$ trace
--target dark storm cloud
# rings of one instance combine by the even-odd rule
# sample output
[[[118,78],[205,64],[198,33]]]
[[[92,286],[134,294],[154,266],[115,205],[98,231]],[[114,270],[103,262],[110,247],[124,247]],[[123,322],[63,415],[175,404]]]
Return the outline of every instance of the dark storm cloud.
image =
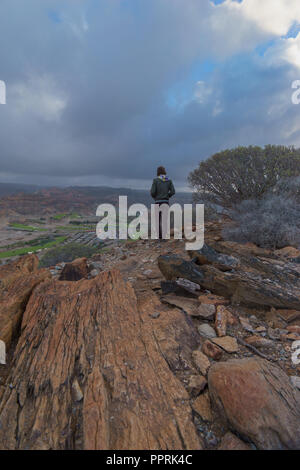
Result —
[[[272,37],[248,19],[236,19],[236,13],[228,12],[224,19],[210,2],[152,0],[46,1],[34,0],[9,2],[4,0],[0,8],[0,78],[7,83],[7,105],[0,107],[1,179],[14,179],[37,183],[84,184],[127,184],[139,186],[151,177],[155,166],[163,162],[178,183],[184,185],[187,174],[200,160],[223,148],[240,144],[299,143],[299,132],[296,124],[298,109],[291,104],[291,81],[299,77],[294,65],[269,62],[254,51],[256,45]],[[175,92],[172,105],[168,98],[175,84],[182,90],[186,87],[192,67],[208,59],[216,61],[213,70],[203,78],[201,68],[184,103]],[[225,35],[223,23],[230,27],[235,24],[235,35]]]

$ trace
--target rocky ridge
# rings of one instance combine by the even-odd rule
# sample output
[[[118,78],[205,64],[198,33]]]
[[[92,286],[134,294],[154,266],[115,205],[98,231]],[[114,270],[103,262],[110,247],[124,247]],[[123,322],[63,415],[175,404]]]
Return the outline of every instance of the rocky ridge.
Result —
[[[241,245],[221,240],[219,224],[215,223],[206,226],[206,244],[202,252],[186,253],[183,240],[171,240],[167,242],[143,241],[120,243],[101,255],[41,270],[34,254],[0,267],[0,338],[6,346],[6,364],[0,364],[0,449],[300,449],[300,394],[299,387],[300,365],[292,361],[293,344],[300,339],[300,300],[299,252],[293,248],[271,252],[249,244]]]

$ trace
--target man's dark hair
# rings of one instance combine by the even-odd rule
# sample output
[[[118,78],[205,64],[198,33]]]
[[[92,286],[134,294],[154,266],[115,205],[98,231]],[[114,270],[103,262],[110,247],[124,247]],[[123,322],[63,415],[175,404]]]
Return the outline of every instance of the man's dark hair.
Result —
[[[166,171],[164,167],[163,166],[159,166],[157,169],[157,176],[164,175],[166,175]]]

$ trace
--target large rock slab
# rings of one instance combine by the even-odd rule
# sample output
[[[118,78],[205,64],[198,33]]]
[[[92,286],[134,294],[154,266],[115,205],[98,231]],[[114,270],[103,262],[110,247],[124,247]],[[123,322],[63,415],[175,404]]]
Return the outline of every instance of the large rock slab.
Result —
[[[300,268],[294,264],[284,263],[277,260],[256,258],[252,257],[242,259],[243,263],[237,268],[233,269],[229,272],[224,272],[211,265],[206,265],[200,266],[192,262],[186,260],[176,255],[161,255],[158,259],[158,265],[165,278],[169,280],[174,280],[179,277],[185,278],[218,295],[230,298],[233,303],[238,304],[243,304],[250,307],[260,306],[267,307],[275,307],[281,309],[291,309],[300,310]]]
[[[189,256],[195,260],[198,264],[202,265],[207,264],[211,264],[223,271],[230,270],[240,265],[240,263],[238,259],[232,256],[217,252],[215,249],[205,243],[201,250],[189,250]]]
[[[230,428],[246,439],[252,442],[260,449],[268,450],[275,449],[300,449],[300,394],[291,384],[288,376],[278,367],[262,359],[251,359],[232,360],[215,364],[209,369],[208,380],[210,396],[218,410],[227,422]]]
[[[186,378],[198,375],[192,360],[192,351],[199,347],[198,335],[193,329],[190,319],[179,310],[162,304],[154,293],[146,291],[138,297],[131,285],[123,280],[118,270],[100,273],[95,279],[73,282],[48,281],[41,284],[33,291],[23,317],[21,334],[14,355],[14,360],[0,404],[0,449],[164,449],[201,449],[202,445],[194,426],[190,398],[181,376]],[[161,313],[154,319],[149,315],[155,312]]]
[[[0,338],[5,344],[8,349],[12,339],[19,327],[27,303],[34,288],[43,281],[51,277],[50,271],[43,269],[38,269],[39,259],[34,255],[29,255],[20,258],[14,262],[0,266]]]

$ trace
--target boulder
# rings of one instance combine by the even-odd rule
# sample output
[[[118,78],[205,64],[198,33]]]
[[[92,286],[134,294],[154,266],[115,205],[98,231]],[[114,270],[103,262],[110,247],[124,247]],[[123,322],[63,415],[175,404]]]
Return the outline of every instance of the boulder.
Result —
[[[254,443],[260,449],[268,450],[279,449],[300,449],[300,393],[291,384],[288,376],[277,366],[262,359],[251,358],[249,359],[241,359],[218,363],[211,366],[208,375],[209,392],[212,400],[219,412],[227,422],[230,428],[247,440]]]
[[[8,350],[12,339],[18,331],[26,305],[34,288],[43,281],[51,277],[50,271],[43,269],[38,269],[38,265],[39,261],[36,255],[27,255],[11,263],[0,266],[0,339],[5,343]]]
[[[84,278],[88,278],[89,270],[89,268],[87,264],[87,259],[85,258],[79,258],[70,263],[66,263],[60,275],[59,280],[62,281],[77,281]]]
[[[131,285],[123,280],[119,271],[113,270],[100,273],[97,277],[89,280],[82,279],[77,282],[63,282],[53,279],[43,282],[34,289],[27,304],[22,321],[21,332],[7,379],[7,384],[0,400],[0,449],[58,450],[83,449],[89,450],[180,449],[202,449],[202,443],[195,429],[189,395],[182,377],[198,375],[191,358],[192,351],[199,347],[199,338],[190,321],[180,310],[165,307],[151,290],[134,291]],[[151,312],[160,312],[160,316],[154,320],[149,316]],[[206,382],[203,376],[202,381],[204,387]]]

